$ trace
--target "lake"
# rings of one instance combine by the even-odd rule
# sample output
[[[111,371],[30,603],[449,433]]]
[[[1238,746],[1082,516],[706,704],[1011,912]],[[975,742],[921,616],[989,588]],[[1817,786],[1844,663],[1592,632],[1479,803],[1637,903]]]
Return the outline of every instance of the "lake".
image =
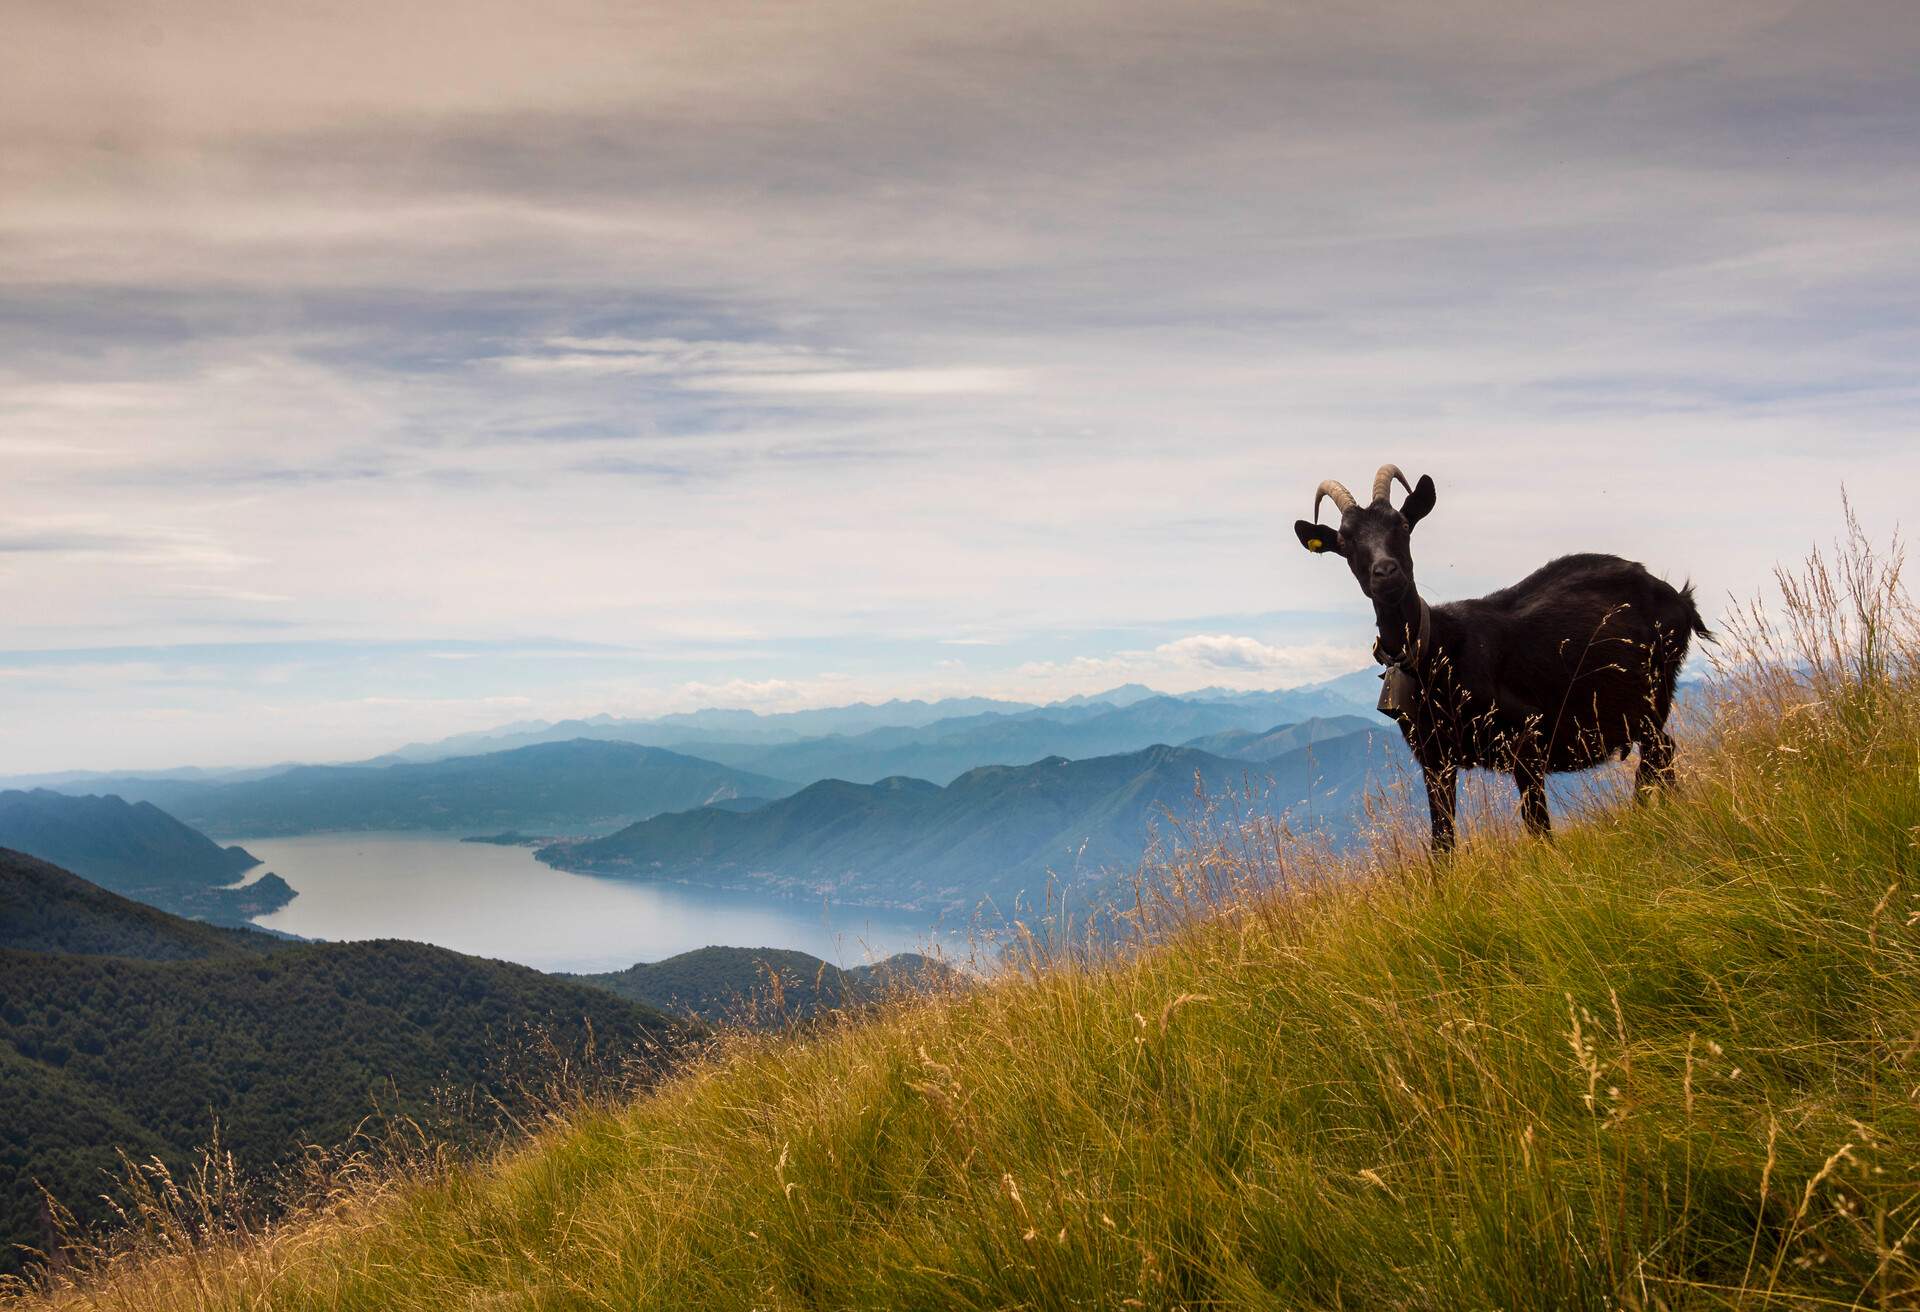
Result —
[[[263,860],[247,880],[275,871],[299,893],[292,903],[255,923],[295,935],[332,940],[396,938],[427,942],[469,954],[518,962],[538,969],[579,972],[618,969],[709,945],[792,948],[850,967],[902,951],[923,950],[937,939],[928,916],[703,890],[680,884],[617,880],[557,871],[535,860],[529,848],[461,842],[453,837],[412,833],[336,833],[280,838],[227,838]],[[939,936],[950,957],[965,957],[963,930],[957,952],[952,933]]]

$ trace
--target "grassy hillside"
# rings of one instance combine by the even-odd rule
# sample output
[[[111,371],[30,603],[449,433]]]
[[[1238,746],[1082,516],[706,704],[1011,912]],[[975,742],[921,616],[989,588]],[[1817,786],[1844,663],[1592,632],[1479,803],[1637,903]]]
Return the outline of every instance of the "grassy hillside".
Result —
[[[107,1308],[826,1307],[1912,1307],[1920,1291],[1920,709],[1913,628],[1801,650],[1811,667],[1723,688],[1732,701],[1688,743],[1680,799],[1565,829],[1554,846],[1482,831],[1447,869],[1429,872],[1391,833],[1337,886],[1317,882],[1332,866],[1254,832],[1163,876],[1158,943],[1122,960],[1090,964],[1065,954],[990,987],[910,1005],[802,1041],[745,1039],[648,1098],[581,1112],[490,1165],[390,1181],[263,1240],[141,1257],[90,1278],[86,1306]],[[1867,609],[1878,624],[1897,618],[1885,596]],[[1815,592],[1801,616],[1833,613]]]

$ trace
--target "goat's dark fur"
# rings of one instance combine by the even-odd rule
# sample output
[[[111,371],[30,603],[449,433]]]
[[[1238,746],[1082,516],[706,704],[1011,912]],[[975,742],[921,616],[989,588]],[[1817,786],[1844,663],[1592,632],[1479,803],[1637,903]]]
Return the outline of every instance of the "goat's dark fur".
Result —
[[[1693,635],[1711,639],[1688,586],[1677,589],[1633,562],[1605,554],[1575,554],[1554,560],[1512,586],[1479,598],[1431,606],[1428,643],[1419,645],[1421,601],[1414,582],[1409,533],[1436,501],[1433,480],[1423,476],[1399,510],[1385,494],[1343,510],[1337,531],[1302,519],[1295,528],[1304,547],[1345,557],[1376,611],[1379,659],[1409,672],[1413,694],[1395,716],[1425,777],[1435,852],[1444,853],[1454,845],[1457,773],[1462,767],[1485,767],[1511,773],[1520,791],[1522,819],[1533,833],[1550,832],[1544,784],[1548,773],[1584,769],[1639,747],[1636,785],[1642,793],[1672,783],[1673,741],[1665,731],[1678,675]]]

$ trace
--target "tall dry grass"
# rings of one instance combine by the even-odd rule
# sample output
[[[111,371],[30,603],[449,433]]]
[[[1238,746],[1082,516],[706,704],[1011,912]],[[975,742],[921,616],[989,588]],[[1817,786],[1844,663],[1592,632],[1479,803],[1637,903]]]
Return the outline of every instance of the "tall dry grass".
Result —
[[[1140,941],[1118,954],[1033,938],[1014,967],[988,983],[792,1037],[737,1036],[660,1090],[632,1102],[579,1106],[492,1161],[374,1182],[265,1235],[218,1235],[71,1275],[27,1303],[112,1308],[772,1307],[1887,1308],[1920,1304],[1920,627],[1893,558],[1879,558],[1854,529],[1840,551],[1782,579],[1782,606],[1728,624],[1712,712],[1682,747],[1680,792],[1649,807],[1614,807],[1544,843],[1485,833],[1440,869],[1386,816],[1377,847],[1343,858],[1254,823],[1190,841],[1133,906]]]

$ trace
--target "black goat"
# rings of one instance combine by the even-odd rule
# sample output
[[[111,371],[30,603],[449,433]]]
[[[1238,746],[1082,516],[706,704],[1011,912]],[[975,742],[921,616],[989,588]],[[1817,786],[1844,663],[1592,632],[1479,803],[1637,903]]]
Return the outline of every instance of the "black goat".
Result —
[[[1521,794],[1521,816],[1530,831],[1544,836],[1551,830],[1544,789],[1547,773],[1584,769],[1639,746],[1636,786],[1641,795],[1672,782],[1673,741],[1664,728],[1692,634],[1711,640],[1688,586],[1677,590],[1636,563],[1606,554],[1576,554],[1555,559],[1515,585],[1481,598],[1430,606],[1417,594],[1410,551],[1410,530],[1434,508],[1437,492],[1430,476],[1411,487],[1398,467],[1388,464],[1376,474],[1371,504],[1363,506],[1337,481],[1322,482],[1313,501],[1316,519],[1323,498],[1331,498],[1342,515],[1337,530],[1301,519],[1295,531],[1307,550],[1344,556],[1378,618],[1375,658],[1388,667],[1379,708],[1396,719],[1424,775],[1436,854],[1454,845],[1457,771],[1464,766],[1511,771]],[[1397,510],[1389,497],[1395,479],[1410,492]]]

